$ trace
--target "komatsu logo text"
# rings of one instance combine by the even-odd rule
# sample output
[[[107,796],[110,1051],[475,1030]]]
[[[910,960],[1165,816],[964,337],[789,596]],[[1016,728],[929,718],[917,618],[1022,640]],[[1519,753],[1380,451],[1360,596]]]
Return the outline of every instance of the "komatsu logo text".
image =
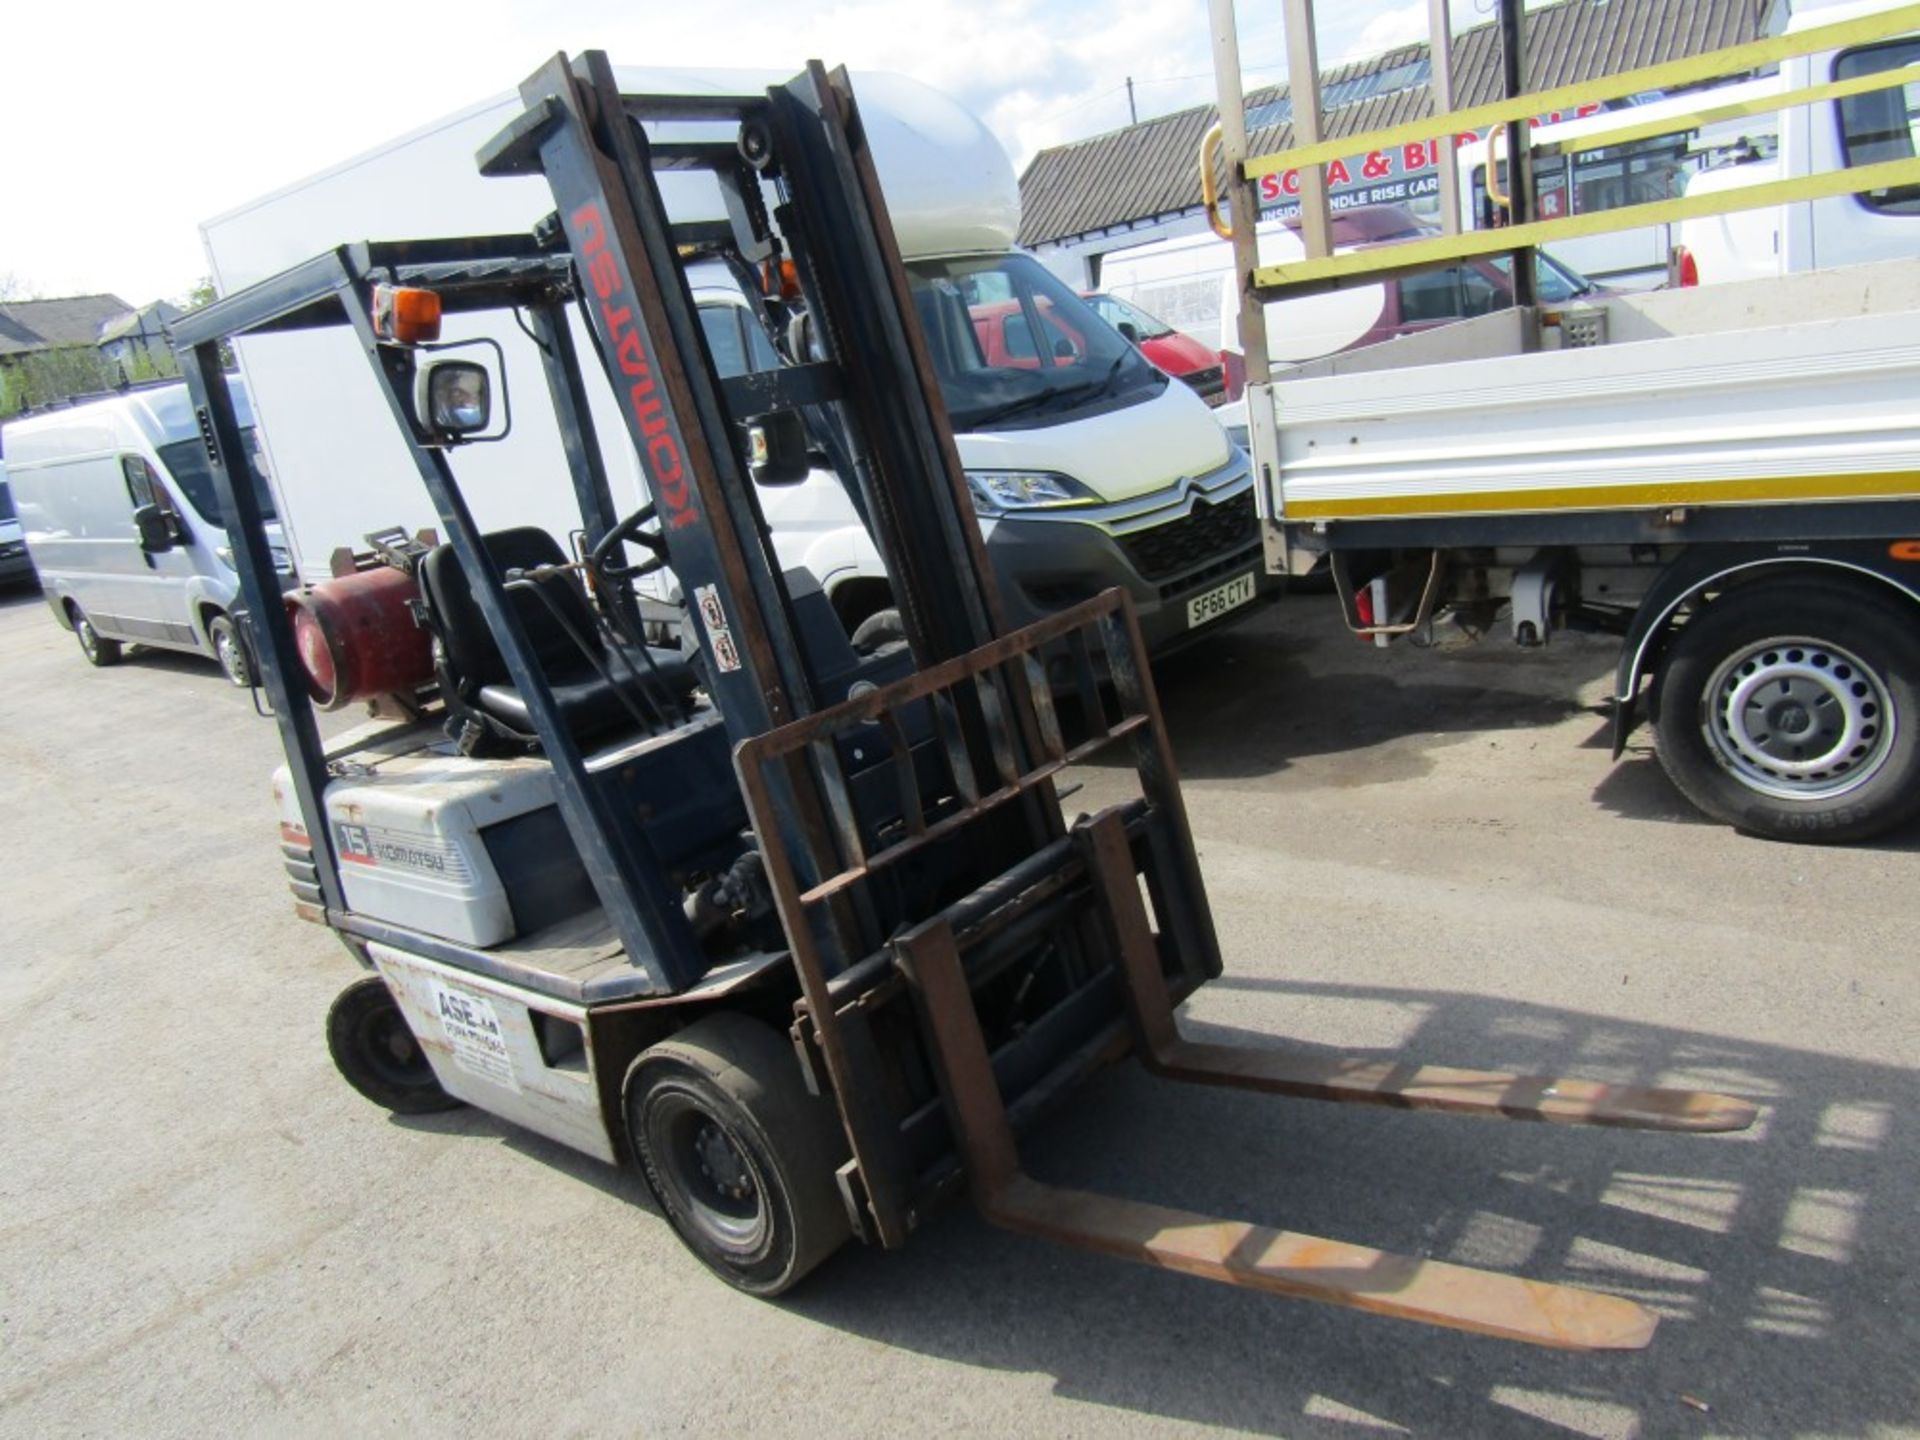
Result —
[[[597,204],[588,203],[575,211],[571,220],[579,239],[579,251],[600,304],[601,318],[612,342],[619,371],[628,383],[626,400],[642,436],[652,489],[666,525],[677,529],[697,520],[679,441],[671,429],[656,384],[643,336],[637,327],[631,304],[622,302],[628,286],[617,258],[607,246],[604,221]]]

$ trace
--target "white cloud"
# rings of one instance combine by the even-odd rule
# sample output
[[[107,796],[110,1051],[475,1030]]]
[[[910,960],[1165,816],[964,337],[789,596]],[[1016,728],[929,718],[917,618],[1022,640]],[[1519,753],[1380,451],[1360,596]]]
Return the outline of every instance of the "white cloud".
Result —
[[[1427,6],[1420,0],[1413,0],[1407,4],[1377,15],[1368,22],[1338,58],[1338,63],[1345,63],[1370,57],[1404,45],[1426,41],[1429,33]]]
[[[314,10],[248,0],[93,0],[13,7],[0,57],[0,132],[9,136],[0,222],[0,267],[48,294],[112,289],[134,304],[184,291],[204,270],[197,223],[490,95],[509,90],[554,51],[601,48],[625,63],[796,69],[805,58],[903,71],[952,93],[993,127],[1019,167],[1039,148],[1127,124],[1125,78],[1132,75],[1141,118],[1211,100],[1213,89],[1205,0],[1113,5],[1106,0],[804,0],[702,0],[676,5],[654,0],[570,0],[564,8],[529,0],[468,0],[450,10],[389,6],[394,24],[352,22]],[[1242,0],[1242,53],[1250,85],[1277,79],[1284,50],[1269,0]],[[1322,54],[1345,53],[1376,21],[1404,14],[1407,0],[1352,0],[1322,7]],[[350,237],[315,236],[314,250]]]

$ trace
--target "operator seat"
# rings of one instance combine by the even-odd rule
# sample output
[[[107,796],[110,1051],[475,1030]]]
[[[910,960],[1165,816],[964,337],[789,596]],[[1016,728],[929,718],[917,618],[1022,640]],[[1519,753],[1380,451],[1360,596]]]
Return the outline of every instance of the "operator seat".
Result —
[[[616,732],[641,729],[621,694],[655,727],[666,729],[689,714],[696,676],[679,652],[612,644],[598,623],[577,574],[571,572],[537,581],[564,619],[528,586],[509,587],[507,594],[571,737],[583,748]],[[424,557],[417,572],[426,612],[438,640],[437,659],[443,693],[457,716],[472,718],[497,736],[525,743],[535,740],[535,729],[524,699],[515,686],[451,544],[442,543]],[[532,526],[482,534],[481,541],[503,576],[512,570],[566,564],[567,557],[550,534]],[[593,648],[593,659],[583,652],[580,639]]]

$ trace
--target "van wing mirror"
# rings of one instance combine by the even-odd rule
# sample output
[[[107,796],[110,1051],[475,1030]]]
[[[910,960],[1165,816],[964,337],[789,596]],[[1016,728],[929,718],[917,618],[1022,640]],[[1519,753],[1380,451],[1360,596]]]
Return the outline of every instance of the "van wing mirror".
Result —
[[[754,417],[743,423],[749,469],[755,482],[765,486],[784,486],[798,484],[806,479],[812,467],[812,458],[804,422],[800,413],[794,410],[780,410]]]
[[[174,524],[157,503],[149,503],[135,508],[133,518],[141,549],[150,554],[166,552],[174,548],[179,538]]]

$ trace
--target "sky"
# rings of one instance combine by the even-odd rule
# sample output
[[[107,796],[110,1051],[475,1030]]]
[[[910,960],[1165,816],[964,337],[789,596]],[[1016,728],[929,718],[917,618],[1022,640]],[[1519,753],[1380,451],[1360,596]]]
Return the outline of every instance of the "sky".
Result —
[[[1129,75],[1141,119],[1211,100],[1213,93],[1205,0],[783,0],[463,0],[458,6],[391,0],[383,7],[296,7],[271,0],[43,0],[11,7],[0,57],[0,134],[8,137],[0,177],[0,295],[65,295],[109,291],[136,305],[184,294],[206,271],[197,224],[518,83],[556,50],[605,49],[616,63],[798,69],[805,60],[902,71],[952,94],[985,120],[1021,168],[1038,149],[1126,125]],[[1320,0],[1316,33],[1323,67],[1425,37],[1426,0]],[[1282,80],[1286,53],[1278,0],[1240,0],[1240,54],[1248,87]],[[1490,18],[1495,0],[1451,0],[1456,30]],[[315,237],[315,249],[355,237]]]

